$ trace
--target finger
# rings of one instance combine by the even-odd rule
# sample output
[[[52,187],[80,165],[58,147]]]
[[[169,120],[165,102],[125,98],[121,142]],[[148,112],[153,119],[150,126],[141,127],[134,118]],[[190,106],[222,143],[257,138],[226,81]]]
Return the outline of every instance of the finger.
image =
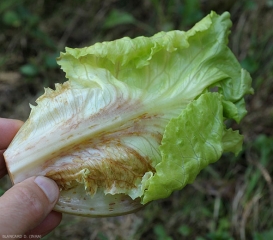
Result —
[[[0,150],[0,178],[2,178],[5,174],[6,176],[7,171],[4,158],[3,156],[4,150]]]
[[[19,120],[10,119],[0,118],[0,150],[6,149],[20,128],[22,126],[23,122]]]
[[[4,158],[3,153],[4,151],[8,146],[17,132],[20,128],[22,126],[23,122],[19,120],[10,119],[0,118],[0,178],[2,178],[7,172]]]
[[[54,211],[50,212],[48,216],[44,219],[42,223],[36,227],[25,234],[27,236],[23,238],[26,239],[31,235],[33,236],[34,235],[43,237],[44,236],[50,232],[57,226],[58,226],[62,218],[62,214],[58,212],[57,212]]]
[[[59,191],[58,187],[54,181],[50,179],[44,177],[38,176],[40,177],[32,177],[20,183],[15,185],[4,194],[0,199],[0,234],[10,234],[14,235],[19,234],[23,234],[34,228],[40,224],[52,210],[58,199],[59,195]]]

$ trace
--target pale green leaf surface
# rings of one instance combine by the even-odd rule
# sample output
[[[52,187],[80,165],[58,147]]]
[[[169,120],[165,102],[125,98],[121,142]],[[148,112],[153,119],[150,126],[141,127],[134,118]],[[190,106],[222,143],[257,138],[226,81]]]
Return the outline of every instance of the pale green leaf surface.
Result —
[[[181,189],[187,184],[192,182],[200,171],[209,164],[214,162],[219,159],[223,151],[222,144],[222,138],[224,130],[223,119],[223,110],[221,102],[221,96],[216,93],[207,93],[202,95],[196,100],[190,103],[187,107],[177,118],[173,118],[167,125],[160,149],[162,156],[162,161],[156,167],[156,171],[155,175],[149,178],[145,184],[147,189],[144,193],[143,204],[152,200],[169,196],[175,190]]]
[[[236,155],[241,151],[242,147],[243,140],[243,136],[239,134],[239,131],[233,131],[232,129],[229,129],[225,130],[223,135],[222,142],[223,151],[226,152],[232,152]]]

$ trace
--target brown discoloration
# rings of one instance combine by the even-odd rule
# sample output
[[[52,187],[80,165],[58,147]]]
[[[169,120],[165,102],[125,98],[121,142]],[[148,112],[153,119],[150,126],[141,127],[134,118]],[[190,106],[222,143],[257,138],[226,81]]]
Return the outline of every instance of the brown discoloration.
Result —
[[[56,89],[55,91],[49,88],[47,88],[45,89],[45,93],[41,96],[38,98],[36,102],[43,101],[41,100],[47,99],[49,98],[53,100],[57,98],[56,97],[66,91],[70,90],[71,88],[70,82],[68,81],[61,84],[57,84],[55,85]]]
[[[73,137],[73,135],[69,135],[67,138],[67,140],[72,137]]]
[[[153,126],[157,129],[161,130],[156,121],[160,116],[144,113],[119,127],[119,129],[106,133],[101,133],[96,139],[89,139],[68,148],[60,149],[59,155],[44,164],[44,169],[52,166],[61,157],[68,155],[74,156],[72,162],[63,164],[47,172],[46,176],[54,179],[61,189],[65,190],[73,188],[79,183],[84,184],[87,190],[91,195],[95,194],[98,188],[109,189],[116,187],[126,189],[136,188],[135,183],[142,178],[145,173],[149,171],[155,172],[155,169],[151,166],[152,160],[145,156],[145,153],[141,153],[123,143],[121,138],[134,136],[154,139],[159,145],[162,139],[162,133],[153,129],[142,127],[145,126]],[[89,170],[88,174],[84,176],[82,172],[83,169]],[[89,152],[85,149],[93,149],[98,152]],[[152,122],[152,124],[146,124],[146,121]]]
[[[124,154],[122,157],[118,155],[111,154],[112,152],[107,153],[103,147],[96,147],[106,155],[104,156],[95,156],[93,159],[91,155],[88,160],[80,160],[78,157],[73,163],[65,164],[59,168],[46,173],[46,176],[56,181],[60,188],[64,190],[70,189],[74,187],[79,183],[85,184],[85,186],[90,194],[92,195],[96,193],[97,188],[110,189],[114,186],[119,188],[128,189],[136,188],[135,184],[138,178],[140,180],[147,171],[154,171],[153,167],[151,167],[149,159],[142,156],[136,151],[122,144],[116,140],[117,141],[114,145],[115,150]],[[85,177],[81,171],[84,169],[88,170],[89,172]]]
[[[66,190],[71,189],[79,184],[84,184],[90,195],[95,194],[98,188],[109,190],[116,187],[117,188],[129,189],[136,188],[136,183],[139,183],[146,172],[151,171],[156,172],[152,165],[152,160],[144,151],[140,152],[124,143],[123,139],[127,137],[136,137],[145,139],[151,139],[159,145],[162,139],[163,129],[157,122],[165,115],[151,114],[146,113],[136,114],[142,108],[141,102],[124,96],[120,92],[115,100],[98,112],[91,115],[89,118],[84,120],[87,127],[86,131],[90,129],[99,129],[100,123],[113,122],[115,127],[112,132],[101,130],[96,135],[91,138],[85,137],[82,141],[78,141],[74,129],[80,128],[84,125],[78,117],[76,112],[64,122],[61,128],[63,128],[61,136],[66,140],[72,140],[69,145],[64,145],[56,151],[51,153],[51,158],[44,163],[42,167],[46,176],[56,181],[61,190]],[[71,156],[71,162],[62,163],[58,163],[59,159],[67,156]],[[126,114],[132,118],[126,119],[120,119],[124,112],[133,114]],[[86,170],[87,174],[83,174],[82,170]]]
[[[26,151],[31,149],[35,147],[35,145],[31,145],[29,146],[25,149]]]

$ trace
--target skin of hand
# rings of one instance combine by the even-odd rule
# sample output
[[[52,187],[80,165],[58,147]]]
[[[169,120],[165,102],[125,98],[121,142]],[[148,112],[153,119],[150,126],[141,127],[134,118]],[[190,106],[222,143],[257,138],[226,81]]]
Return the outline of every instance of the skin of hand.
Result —
[[[61,213],[56,212],[52,210],[59,197],[59,190],[57,184],[52,180],[45,177],[40,176],[29,178],[15,185],[3,194],[0,198],[0,239],[2,239],[3,235],[22,235],[26,239],[33,237],[34,234],[37,240],[38,235],[43,236],[47,234],[55,228],[60,222],[62,217]],[[16,120],[0,118],[0,178],[2,178],[7,172],[3,155],[4,152],[23,123],[22,121]]]

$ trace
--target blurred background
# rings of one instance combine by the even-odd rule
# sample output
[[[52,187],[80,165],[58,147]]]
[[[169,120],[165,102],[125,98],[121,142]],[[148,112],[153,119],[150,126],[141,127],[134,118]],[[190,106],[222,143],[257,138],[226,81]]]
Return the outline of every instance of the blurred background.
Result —
[[[248,114],[238,127],[234,122],[234,128],[240,129],[245,137],[243,151],[237,156],[226,154],[216,163],[203,170],[194,183],[164,200],[153,202],[137,213],[119,217],[96,219],[64,215],[61,225],[43,239],[73,239],[123,240],[154,239],[162,240],[181,239],[210,240],[252,239],[256,240],[273,239],[273,188],[272,179],[273,173],[273,58],[273,0],[141,0],[137,1],[115,0],[35,0],[0,0],[0,117],[17,118],[25,121],[30,113],[29,103],[34,104],[36,98],[44,92],[44,87],[54,87],[54,83],[66,81],[64,75],[56,63],[56,59],[66,45],[73,48],[89,46],[98,41],[112,40],[123,37],[150,36],[159,31],[168,31],[173,29],[186,30],[213,10],[220,14],[225,11],[230,11],[233,24],[229,45],[243,67],[252,74],[255,94],[246,98]],[[0,195],[10,186],[8,177],[1,182]]]

